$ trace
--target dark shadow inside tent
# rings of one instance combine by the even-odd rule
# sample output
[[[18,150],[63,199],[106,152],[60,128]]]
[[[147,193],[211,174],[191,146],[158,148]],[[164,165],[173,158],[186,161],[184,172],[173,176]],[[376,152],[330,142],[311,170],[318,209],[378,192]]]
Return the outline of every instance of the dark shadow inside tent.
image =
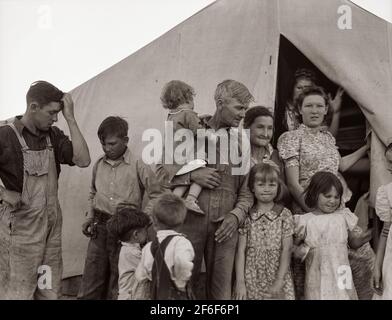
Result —
[[[287,39],[281,35],[278,63],[278,68],[275,107],[275,120],[274,145],[276,148],[277,139],[285,130],[283,126],[284,116],[284,112],[287,102],[291,98],[294,85],[294,75],[296,70],[300,68],[306,68],[314,71],[317,78],[317,85],[321,86],[334,97],[339,87],[339,83],[334,83],[324,74],[297,48]],[[357,103],[345,92],[343,96],[340,117],[340,124],[338,133],[336,139],[339,150],[342,157],[353,152],[365,144],[366,130],[366,120]],[[353,167],[343,174],[353,194],[348,206],[353,212],[359,198],[369,190],[370,173],[369,168],[369,159],[365,158],[357,162]],[[326,118],[331,122],[331,114]]]

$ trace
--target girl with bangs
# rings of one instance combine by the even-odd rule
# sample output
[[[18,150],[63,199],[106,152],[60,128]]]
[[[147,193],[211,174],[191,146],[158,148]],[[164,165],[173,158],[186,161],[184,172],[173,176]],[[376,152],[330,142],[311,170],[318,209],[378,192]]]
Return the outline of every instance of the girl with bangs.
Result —
[[[280,173],[279,168],[275,163],[269,160],[264,160],[263,162],[254,166],[251,170],[249,176],[249,186],[255,198],[255,203],[248,216],[243,227],[239,229],[240,233],[235,264],[236,277],[234,298],[239,300],[246,299],[254,300],[275,299],[294,300],[294,287],[290,269],[290,262],[294,228],[294,223],[291,211],[279,204],[283,194],[285,186],[279,177]]]

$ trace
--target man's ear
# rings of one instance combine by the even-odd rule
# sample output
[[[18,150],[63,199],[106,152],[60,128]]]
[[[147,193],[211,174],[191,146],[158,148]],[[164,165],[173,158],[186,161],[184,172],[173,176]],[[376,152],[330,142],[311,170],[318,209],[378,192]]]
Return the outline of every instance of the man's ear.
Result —
[[[129,141],[129,137],[127,136],[123,138],[123,141],[125,145],[128,145]]]
[[[29,105],[28,106],[29,110],[34,111],[38,110],[40,108],[38,103],[34,101],[32,103],[31,101]]]
[[[216,102],[217,111],[218,109],[219,111],[222,110],[223,106],[223,101],[222,99],[218,99]]]

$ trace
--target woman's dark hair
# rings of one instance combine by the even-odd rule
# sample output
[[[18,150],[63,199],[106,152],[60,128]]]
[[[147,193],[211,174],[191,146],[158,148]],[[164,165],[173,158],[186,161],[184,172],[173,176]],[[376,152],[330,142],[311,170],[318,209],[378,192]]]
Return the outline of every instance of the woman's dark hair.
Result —
[[[263,106],[254,106],[246,111],[244,119],[243,126],[243,127],[248,130],[255,120],[257,118],[261,116],[274,118],[274,116],[270,110]]]
[[[103,141],[107,136],[112,135],[121,138],[127,137],[128,133],[128,125],[127,121],[120,117],[110,116],[105,119],[100,125],[97,133],[100,140]]]
[[[305,204],[310,208],[315,208],[320,194],[325,194],[329,192],[334,186],[340,198],[339,207],[341,202],[341,198],[343,194],[343,186],[342,184],[336,175],[330,172],[320,171],[316,173],[312,177],[309,185],[304,192],[305,196]]]
[[[125,242],[130,240],[133,231],[139,229],[144,228],[150,225],[151,223],[150,219],[147,214],[141,211],[129,208],[124,207],[117,210],[115,214],[107,223],[107,228],[109,232],[122,241]]]
[[[279,178],[280,171],[279,166],[274,163],[270,160],[269,161],[260,163],[253,166],[250,171],[248,184],[249,188],[253,193],[255,182],[261,179],[262,182],[266,182],[270,180],[274,180],[278,183],[278,187],[277,194],[274,200],[276,202],[280,202],[285,198],[286,187],[283,181]]]
[[[327,108],[328,106],[329,108],[329,98],[328,96],[322,87],[317,86],[313,86],[308,88],[307,88],[298,96],[297,103],[297,109],[300,110],[303,102],[306,97],[312,95],[317,95],[321,96],[324,100]]]

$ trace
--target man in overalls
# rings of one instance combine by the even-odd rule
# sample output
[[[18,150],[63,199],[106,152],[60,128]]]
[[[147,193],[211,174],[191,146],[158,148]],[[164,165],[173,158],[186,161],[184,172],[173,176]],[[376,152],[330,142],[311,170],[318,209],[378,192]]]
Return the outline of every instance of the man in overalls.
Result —
[[[46,81],[39,81],[32,84],[26,95],[27,109],[23,117],[18,117],[0,127],[0,176],[3,186],[0,186],[0,299],[57,299],[61,293],[62,260],[61,239],[62,217],[58,199],[58,179],[60,171],[60,164],[76,165],[80,167],[87,167],[90,163],[89,149],[75,121],[73,102],[70,94],[64,93]],[[52,124],[57,121],[60,110],[68,125],[72,143],[62,131]]]

